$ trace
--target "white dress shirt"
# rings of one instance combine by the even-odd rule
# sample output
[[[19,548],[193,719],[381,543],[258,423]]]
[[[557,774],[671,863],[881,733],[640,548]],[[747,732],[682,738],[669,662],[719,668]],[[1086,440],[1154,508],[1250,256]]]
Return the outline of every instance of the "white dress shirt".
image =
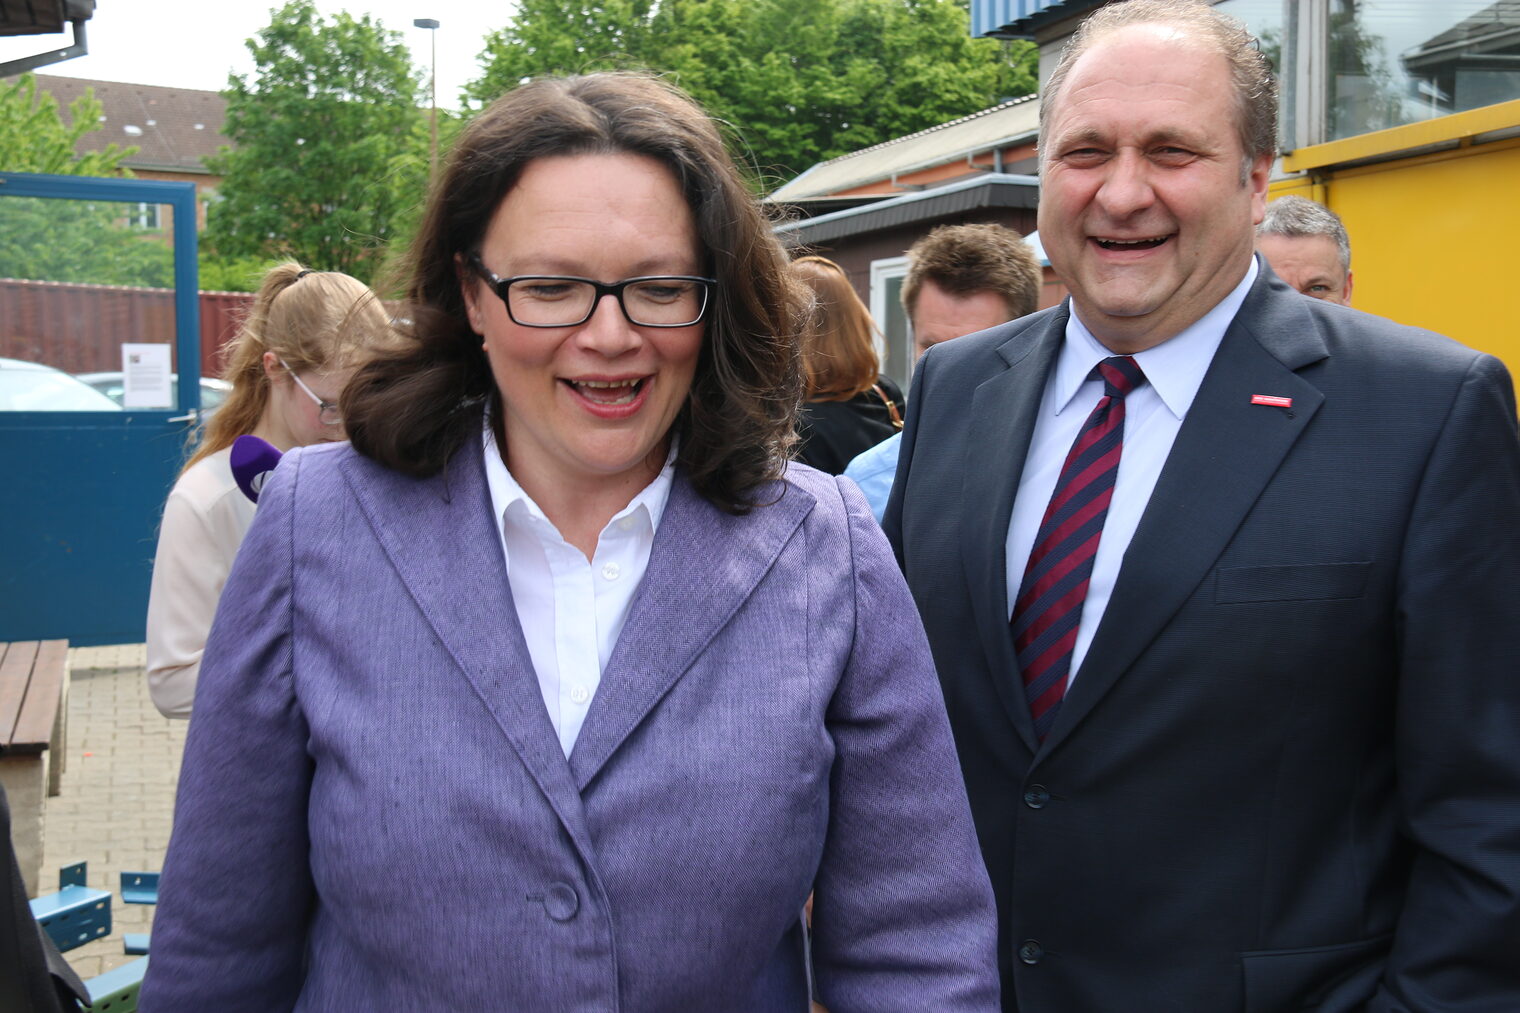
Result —
[[[1068,688],[1075,679],[1108,603],[1120,566],[1179,430],[1224,335],[1259,272],[1254,257],[1243,279],[1221,302],[1190,327],[1169,340],[1133,356],[1148,381],[1126,396],[1122,452],[1112,497],[1096,553],[1068,676]],[[1088,378],[1098,362],[1115,354],[1096,339],[1079,318],[1073,304],[1059,358],[1047,381],[1010,519],[1006,542],[1008,610],[1016,602],[1033,544],[1066,457],[1078,433],[1105,390],[1101,380]]]
[[[508,471],[488,421],[483,442],[485,473],[505,557],[515,608],[533,664],[546,709],[566,757],[570,755],[650,559],[654,536],[673,484],[674,444],[660,474],[603,527],[592,559],[568,543]]]

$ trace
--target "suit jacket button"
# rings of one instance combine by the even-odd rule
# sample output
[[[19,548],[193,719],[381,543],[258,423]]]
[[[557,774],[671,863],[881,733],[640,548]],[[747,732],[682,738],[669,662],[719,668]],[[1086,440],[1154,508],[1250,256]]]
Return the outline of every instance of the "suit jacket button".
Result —
[[[1044,785],[1035,784],[1028,787],[1023,795],[1023,800],[1026,806],[1032,809],[1042,809],[1052,797]]]
[[[579,903],[577,893],[569,884],[556,882],[550,885],[542,899],[547,915],[557,921],[568,921],[576,915]]]
[[[1018,951],[1019,960],[1027,965],[1036,965],[1043,959],[1044,951],[1040,943],[1036,939],[1023,941]]]

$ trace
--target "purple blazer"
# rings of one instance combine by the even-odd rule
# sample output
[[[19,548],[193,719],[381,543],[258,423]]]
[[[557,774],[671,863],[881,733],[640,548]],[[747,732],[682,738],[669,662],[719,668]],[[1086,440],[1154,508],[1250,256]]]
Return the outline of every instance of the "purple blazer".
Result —
[[[146,1013],[452,1009],[606,1013],[800,1013],[808,1008],[798,911],[815,887],[813,958],[821,997],[832,1013],[997,1010],[994,909],[923,628],[886,542],[857,490],[808,468],[792,468],[776,502],[735,518],[703,501],[679,474],[629,617],[568,761],[548,720],[513,604],[479,453],[466,448],[434,479],[404,478],[339,445],[289,453],[272,479],[225,590],[202,665],[141,1007]]]

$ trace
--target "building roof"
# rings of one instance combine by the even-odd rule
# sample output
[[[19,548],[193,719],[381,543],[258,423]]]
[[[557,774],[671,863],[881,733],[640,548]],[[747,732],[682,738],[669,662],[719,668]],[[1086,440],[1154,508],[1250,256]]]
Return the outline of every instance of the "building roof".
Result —
[[[121,164],[134,170],[206,172],[205,159],[230,142],[222,133],[227,106],[219,92],[91,80],[40,74],[36,76],[39,91],[49,92],[57,101],[61,115],[69,121],[68,105],[90,87],[102,107],[102,129],[83,135],[76,149],[81,154],[100,149],[111,142],[140,149]]]
[[[1039,96],[1024,96],[971,115],[818,163],[773,192],[767,199],[777,204],[830,194],[922,169],[942,165],[982,152],[1032,140],[1038,132]]]
[[[995,207],[1034,208],[1038,202],[1039,182],[1037,177],[1017,174],[987,173],[976,177],[957,180],[931,189],[885,198],[869,204],[776,225],[773,232],[806,244],[824,243],[897,226],[940,220],[955,214]]]
[[[988,36],[1004,38],[1032,38],[1039,31],[1067,19],[1082,16],[1109,0],[973,0],[971,12],[972,35],[977,36]]]
[[[1480,53],[1503,52],[1513,61],[1511,49],[1520,33],[1520,0],[1499,0],[1489,7],[1477,12],[1417,46],[1402,56],[1407,67],[1426,66]]]

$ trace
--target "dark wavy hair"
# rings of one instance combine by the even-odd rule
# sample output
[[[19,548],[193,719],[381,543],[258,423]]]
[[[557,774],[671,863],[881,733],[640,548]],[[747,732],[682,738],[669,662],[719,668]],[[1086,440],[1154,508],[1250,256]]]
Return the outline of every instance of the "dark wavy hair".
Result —
[[[733,161],[714,122],[685,93],[650,75],[618,72],[532,81],[503,96],[479,114],[462,134],[433,187],[420,229],[403,269],[409,305],[402,348],[361,365],[340,402],[349,436],[358,452],[394,470],[417,476],[436,475],[458,449],[479,438],[482,404],[498,395],[479,335],[469,327],[456,257],[476,251],[494,212],[529,164],[540,157],[627,152],[652,158],[670,169],[692,210],[705,267],[717,281],[692,389],[671,430],[679,437],[678,463],[700,494],[723,510],[740,514],[754,505],[753,494],[762,483],[780,476],[795,438],[794,417],[802,394],[798,332],[805,300],[788,274],[786,257]]]

